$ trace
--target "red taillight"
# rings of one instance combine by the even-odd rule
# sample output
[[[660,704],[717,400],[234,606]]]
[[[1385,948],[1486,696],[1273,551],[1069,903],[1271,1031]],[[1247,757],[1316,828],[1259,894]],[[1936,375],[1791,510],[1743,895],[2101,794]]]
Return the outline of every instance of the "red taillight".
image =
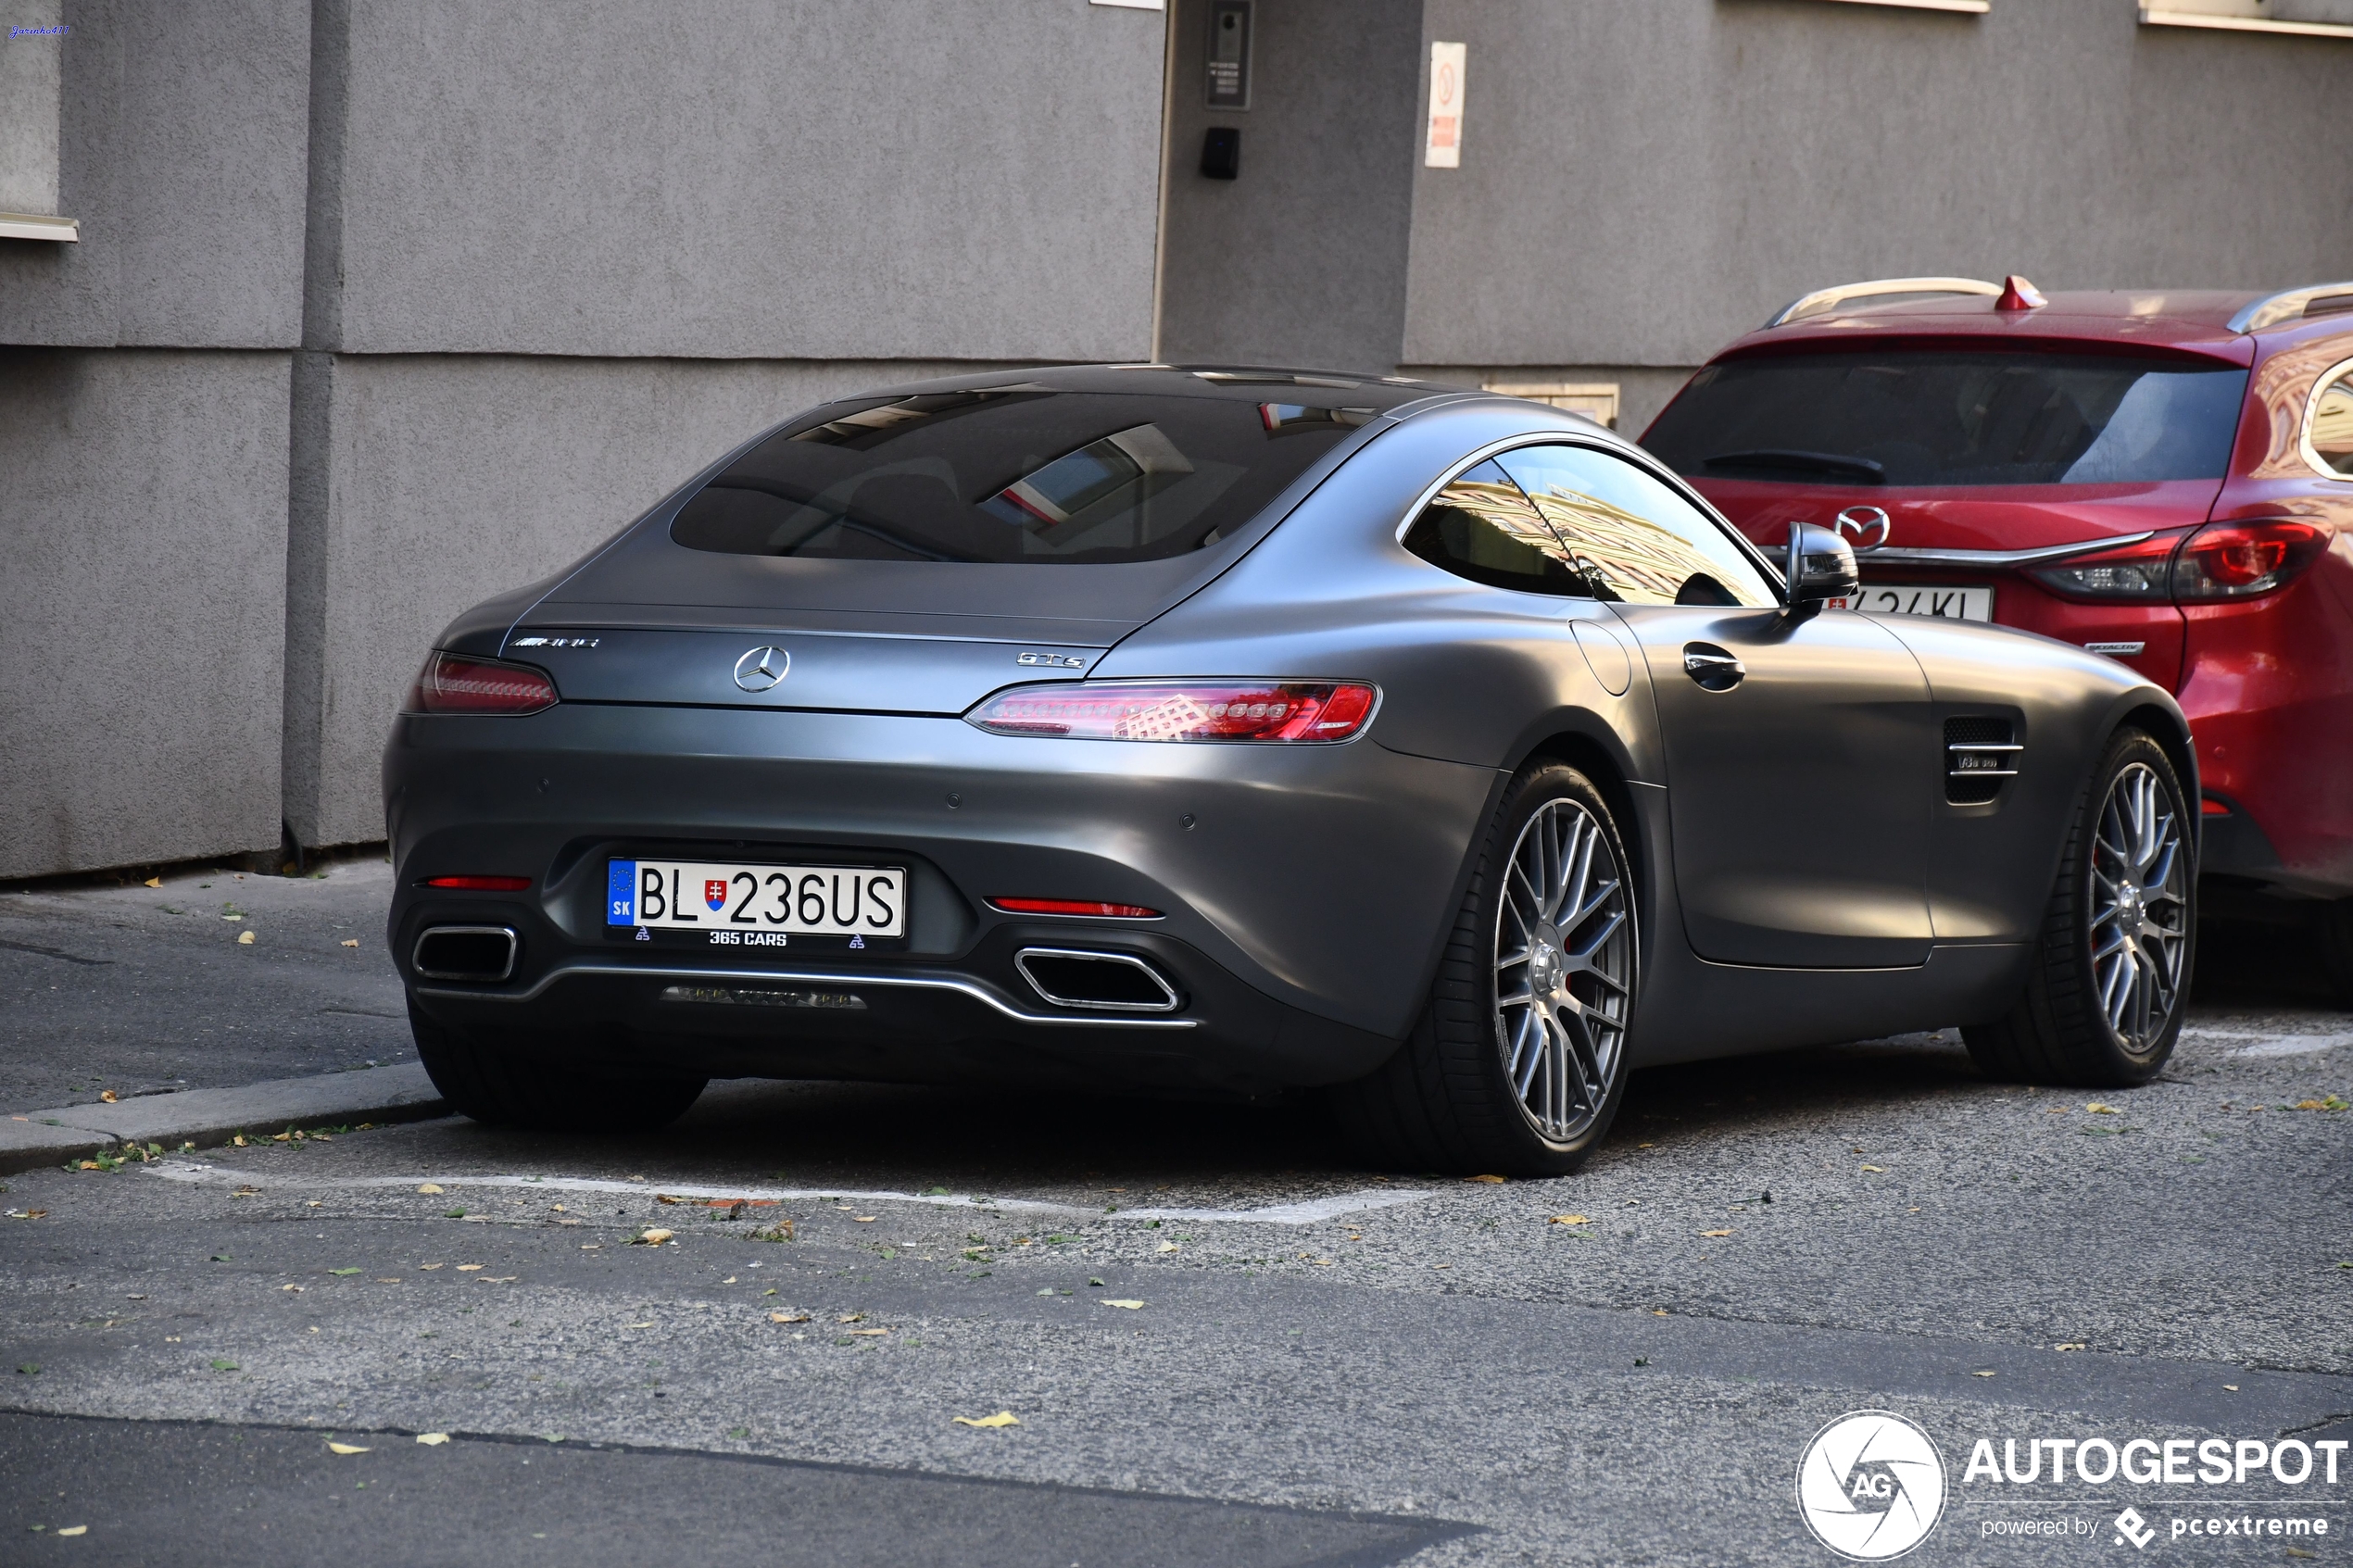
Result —
[[[430,888],[477,891],[511,892],[526,891],[531,885],[531,879],[526,877],[486,875],[451,875],[428,878],[423,884]]]
[[[403,710],[419,713],[518,715],[535,713],[560,700],[551,678],[535,668],[435,651],[429,656],[410,691]]]
[[[2209,797],[2203,799],[2201,806],[2201,815],[2209,817],[2229,816],[2233,814],[2230,807],[2222,801]]]
[[[1162,912],[1145,907],[1096,901],[1024,897],[991,897],[987,901],[998,910],[1008,913],[1054,915],[1125,919],[1159,919]]]
[[[2269,593],[2286,585],[2326,550],[2330,539],[2326,529],[2302,521],[2274,520],[2209,524],[2190,537],[2175,560],[2171,580],[2174,597],[2186,602],[2247,597]]]
[[[995,734],[1065,738],[1188,742],[1332,742],[1349,739],[1361,730],[1371,715],[1378,694],[1373,686],[1359,684],[1207,682],[1084,682],[1014,688],[990,697],[966,715],[968,721]]]
[[[2031,569],[2028,574],[2048,587],[2073,597],[2110,600],[2166,601],[2171,596],[2171,559],[2183,534],[2170,532],[2128,546],[2073,558],[2057,565]]]

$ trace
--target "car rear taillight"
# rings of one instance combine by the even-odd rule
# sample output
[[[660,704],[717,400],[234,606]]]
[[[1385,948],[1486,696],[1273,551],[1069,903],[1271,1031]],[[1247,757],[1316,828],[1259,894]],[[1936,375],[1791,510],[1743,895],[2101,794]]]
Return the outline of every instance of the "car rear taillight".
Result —
[[[558,694],[550,677],[536,668],[435,651],[430,655],[409,692],[403,710],[411,713],[517,715],[535,713],[558,702]]]
[[[447,875],[426,879],[424,885],[435,889],[507,892],[527,891],[532,882],[528,877],[492,875]]]
[[[2109,600],[2165,601],[2171,596],[2171,560],[2183,535],[2175,532],[2163,533],[2128,546],[2069,559],[2064,564],[2031,569],[2028,574],[2045,585],[2073,597]]]
[[[2270,520],[2257,521],[2212,523],[2199,530],[2182,547],[2171,573],[2173,597],[2185,602],[2242,598],[2271,593],[2287,584],[2327,550],[2329,531],[2305,521]]]
[[[1376,688],[1360,684],[1189,681],[1185,682],[1085,682],[1013,688],[988,698],[965,716],[970,722],[994,734],[1065,738],[1185,742],[1334,742],[1353,738],[1371,717],[1378,696]]]
[[[988,901],[995,909],[1009,913],[1143,920],[1161,918],[1161,912],[1146,907],[1098,901],[1028,897],[991,897]]]

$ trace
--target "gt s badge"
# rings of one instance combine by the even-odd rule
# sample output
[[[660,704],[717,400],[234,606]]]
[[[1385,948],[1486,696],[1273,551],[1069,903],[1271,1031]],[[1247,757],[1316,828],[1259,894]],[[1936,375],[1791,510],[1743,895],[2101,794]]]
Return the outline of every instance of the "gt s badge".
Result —
[[[1088,659],[1083,656],[1049,652],[1026,651],[1016,655],[1017,665],[1030,667],[1081,669],[1087,665]]]

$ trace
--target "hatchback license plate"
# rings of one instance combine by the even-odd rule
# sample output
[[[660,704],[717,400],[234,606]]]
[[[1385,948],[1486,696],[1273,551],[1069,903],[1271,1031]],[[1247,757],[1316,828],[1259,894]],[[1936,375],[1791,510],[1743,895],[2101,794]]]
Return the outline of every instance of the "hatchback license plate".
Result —
[[[1854,596],[1829,601],[1831,607],[1856,609],[1866,613],[1923,616],[1991,622],[1994,590],[1989,586],[1908,584],[1866,584]]]
[[[729,934],[800,934],[844,937],[895,938],[904,935],[906,872],[903,868],[682,862],[610,859],[606,926],[709,933],[724,943]]]

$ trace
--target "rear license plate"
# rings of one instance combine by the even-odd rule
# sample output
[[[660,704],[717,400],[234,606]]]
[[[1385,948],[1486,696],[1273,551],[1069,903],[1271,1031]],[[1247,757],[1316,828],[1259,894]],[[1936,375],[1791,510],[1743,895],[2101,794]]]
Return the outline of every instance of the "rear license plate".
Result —
[[[609,935],[686,936],[715,947],[785,947],[792,936],[819,939],[817,946],[859,946],[904,936],[907,874],[903,868],[687,862],[610,859],[605,922]]]
[[[1876,614],[1914,615],[1991,622],[1994,591],[1990,587],[1917,584],[1865,584],[1857,594],[1847,598],[1830,600],[1831,606]]]

